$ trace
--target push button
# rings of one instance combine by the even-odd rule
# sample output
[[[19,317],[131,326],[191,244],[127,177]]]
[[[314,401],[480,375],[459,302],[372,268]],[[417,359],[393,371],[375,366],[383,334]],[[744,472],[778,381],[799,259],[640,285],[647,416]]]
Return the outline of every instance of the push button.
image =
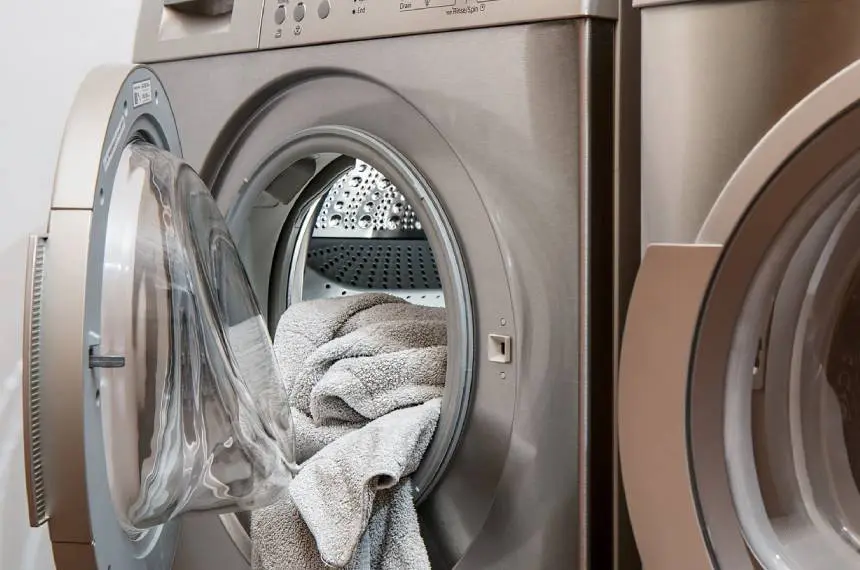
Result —
[[[331,7],[329,0],[322,0],[318,7],[318,15],[320,19],[325,19],[329,16]]]
[[[294,18],[296,22],[300,22],[304,19],[306,12],[305,3],[300,3],[295,6],[294,12]]]
[[[279,5],[276,10],[274,15],[275,23],[278,25],[282,25],[286,18],[286,10],[284,5]]]

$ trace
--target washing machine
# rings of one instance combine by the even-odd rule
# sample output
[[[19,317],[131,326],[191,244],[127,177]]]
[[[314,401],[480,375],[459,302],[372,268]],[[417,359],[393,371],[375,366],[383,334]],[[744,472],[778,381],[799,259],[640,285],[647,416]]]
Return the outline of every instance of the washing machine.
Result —
[[[248,317],[270,335],[286,307],[297,301],[383,291],[417,304],[445,308],[448,326],[448,370],[439,426],[413,482],[423,533],[435,568],[606,568],[616,558],[619,499],[614,457],[612,405],[618,309],[624,288],[614,260],[632,241],[631,224],[619,235],[616,219],[634,219],[620,187],[634,196],[635,143],[619,143],[618,131],[638,110],[621,102],[619,69],[636,63],[622,54],[621,11],[614,0],[420,0],[396,2],[365,0],[143,0],[135,46],[135,64],[97,68],[85,79],[72,108],[62,143],[49,222],[31,241],[25,319],[25,431],[31,522],[48,525],[58,570],[247,569],[251,550],[247,512],[233,503],[248,466],[234,416],[244,400],[223,396],[233,388],[200,370],[229,369],[231,319]],[[144,486],[170,505],[199,492],[214,496],[209,508],[135,527],[126,514]],[[199,487],[188,487],[181,458],[205,437],[217,438],[221,460]],[[169,438],[160,431],[170,417],[183,427]],[[156,479],[158,467],[173,466],[177,479]],[[212,411],[219,397],[235,406]]]
[[[858,219],[860,156],[860,43],[854,25],[860,13],[857,2],[763,0],[723,2],[640,2],[642,31],[642,228],[644,255],[630,304],[621,352],[619,402],[621,465],[635,535],[645,570],[843,569],[860,567],[860,475],[858,354]]]

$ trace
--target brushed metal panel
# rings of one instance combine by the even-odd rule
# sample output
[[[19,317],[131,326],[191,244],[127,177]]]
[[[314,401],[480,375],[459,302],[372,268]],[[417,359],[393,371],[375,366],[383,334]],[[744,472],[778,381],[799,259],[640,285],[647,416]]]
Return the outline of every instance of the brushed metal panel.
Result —
[[[142,0],[134,47],[134,62],[147,62],[253,50],[258,48],[263,5],[263,0],[244,0],[234,3],[229,12],[211,15],[181,11],[160,0]]]
[[[260,35],[260,47],[264,49],[444,31],[586,17],[613,19],[618,18],[618,0],[612,0],[494,0],[405,0],[398,2],[332,2],[330,12],[326,19],[317,18],[314,3],[308,3],[307,15],[299,23],[293,16],[293,8],[287,5],[286,21],[279,23],[275,17],[279,5],[278,0],[266,0]]]
[[[791,113],[782,118],[750,153],[732,176],[712,208],[697,237],[697,243],[713,243],[724,244],[728,241],[738,222],[756,198],[761,188],[765,187],[769,179],[801,148],[812,140],[823,126],[831,123],[856,105],[860,96],[860,65],[854,63],[829,79],[793,109]]]
[[[838,71],[860,57],[860,38],[854,25],[860,17],[860,3],[841,0],[761,0],[681,3],[642,11],[642,139],[643,247],[651,242],[692,243],[716,198],[744,157],[767,131],[801,99]]]
[[[273,101],[294,113],[288,123],[294,127],[336,123],[362,128],[385,138],[410,158],[434,186],[460,239],[475,288],[479,340],[498,329],[502,316],[514,331],[515,373],[500,380],[493,364],[481,362],[475,408],[460,451],[445,481],[423,509],[442,540],[437,567],[482,568],[558,568],[579,560],[580,482],[580,394],[593,395],[583,384],[612,386],[611,280],[613,192],[612,169],[612,23],[569,21],[291,49],[160,64],[154,66],[170,94],[187,158],[209,180],[244,167],[223,159],[244,142],[244,129],[269,130],[272,139],[255,150],[260,160],[278,145],[277,125],[267,124],[259,107]],[[474,459],[501,445],[505,451],[498,469],[481,471]],[[582,257],[583,235],[609,248],[608,259]],[[353,94],[321,88],[340,77],[358,77]],[[608,311],[606,328],[582,317],[603,299]],[[609,77],[590,84],[582,77],[586,43],[592,48],[591,72]],[[580,378],[582,346],[591,351],[593,378]],[[582,227],[584,198],[592,214],[599,213],[602,221],[590,229]],[[583,116],[609,105],[608,118],[603,110],[585,135]],[[608,300],[599,294],[583,297],[584,288],[606,283]],[[583,264],[591,264],[591,284],[583,282]],[[510,410],[503,403],[512,389],[516,397]],[[591,448],[590,453],[611,452],[611,445]],[[474,502],[489,490],[491,504]],[[397,126],[425,124],[415,132]],[[583,180],[590,180],[590,194],[584,196]],[[610,145],[604,163],[595,158]],[[587,99],[582,89],[594,89]]]

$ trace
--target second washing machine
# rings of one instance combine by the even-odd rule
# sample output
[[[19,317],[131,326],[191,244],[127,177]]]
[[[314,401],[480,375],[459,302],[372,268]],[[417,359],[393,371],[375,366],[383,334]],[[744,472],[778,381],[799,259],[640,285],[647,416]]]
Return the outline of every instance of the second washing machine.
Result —
[[[644,257],[630,306],[621,356],[619,410],[622,468],[636,539],[645,569],[712,570],[833,570],[860,566],[860,491],[858,310],[860,126],[860,45],[854,24],[860,15],[857,2],[774,0],[687,3],[642,0],[642,192]]]

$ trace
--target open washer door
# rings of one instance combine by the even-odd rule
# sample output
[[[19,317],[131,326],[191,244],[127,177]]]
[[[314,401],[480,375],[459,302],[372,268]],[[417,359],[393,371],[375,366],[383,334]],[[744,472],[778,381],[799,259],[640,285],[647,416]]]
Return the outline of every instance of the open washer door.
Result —
[[[25,433],[31,524],[49,524],[57,569],[159,570],[171,568],[178,537],[177,515],[191,511],[225,512],[262,506],[275,500],[294,474],[292,422],[267,328],[228,230],[206,186],[182,159],[180,143],[169,100],[157,77],[146,67],[100,67],[88,76],[78,94],[63,139],[47,233],[32,237],[25,319]]]
[[[857,62],[829,80],[788,113],[756,147],[728,183],[693,244],[652,245],[645,254],[629,310],[620,363],[619,423],[622,469],[637,541],[646,570],[776,569],[783,570],[831,570],[860,567],[860,288],[860,68]]]

